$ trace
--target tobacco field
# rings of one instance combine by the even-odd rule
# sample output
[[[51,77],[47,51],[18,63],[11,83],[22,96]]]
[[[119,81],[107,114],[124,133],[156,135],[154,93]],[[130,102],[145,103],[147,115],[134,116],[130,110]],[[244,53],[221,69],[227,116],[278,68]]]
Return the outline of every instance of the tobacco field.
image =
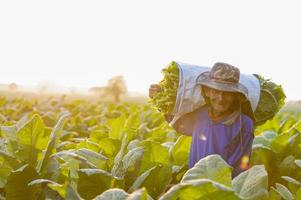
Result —
[[[299,113],[280,112],[271,120],[262,125],[256,127],[252,154],[250,158],[251,167],[233,179],[231,177],[231,168],[219,155],[211,155],[201,160],[192,168],[188,170],[187,165],[191,138],[175,132],[164,119],[161,113],[155,110],[152,105],[144,105],[129,103],[114,104],[101,102],[93,103],[82,100],[76,100],[67,102],[62,99],[30,100],[19,98],[9,98],[0,97],[0,199],[15,200],[48,199],[90,199],[105,200],[109,199],[124,200],[148,200],[152,199],[169,200],[201,200],[270,199],[281,200],[301,199],[301,119]]]

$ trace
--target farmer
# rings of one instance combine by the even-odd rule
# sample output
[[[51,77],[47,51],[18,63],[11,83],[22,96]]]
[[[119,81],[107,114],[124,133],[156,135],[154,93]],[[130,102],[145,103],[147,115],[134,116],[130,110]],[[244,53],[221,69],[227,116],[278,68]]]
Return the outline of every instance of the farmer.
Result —
[[[201,93],[205,101],[205,105],[198,109],[181,117],[173,126],[177,132],[187,135],[192,136],[192,141],[190,149],[189,164],[189,168],[193,167],[200,159],[212,154],[219,154],[227,163],[233,167],[232,177],[236,176],[241,172],[248,168],[248,159],[250,155],[254,137],[253,132],[253,120],[248,116],[242,112],[242,107],[243,103],[247,102],[247,89],[239,83],[240,72],[238,68],[226,63],[215,63],[210,72],[201,73],[198,77],[196,83],[201,85]],[[154,84],[149,87],[149,96],[153,97],[156,93],[160,91],[160,85]],[[167,121],[171,121],[170,116],[165,116]]]

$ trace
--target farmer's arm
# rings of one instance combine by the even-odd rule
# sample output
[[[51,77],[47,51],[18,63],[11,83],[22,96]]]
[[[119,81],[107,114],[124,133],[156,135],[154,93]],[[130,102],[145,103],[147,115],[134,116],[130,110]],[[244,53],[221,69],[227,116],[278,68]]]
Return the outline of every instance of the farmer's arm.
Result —
[[[251,155],[253,139],[254,139],[253,126],[253,122],[250,120],[248,120],[244,122],[243,127],[241,134],[242,143],[241,144],[239,139],[240,135],[238,134],[235,139],[236,142],[235,142],[233,150],[229,156],[227,160],[229,165],[233,166],[233,171],[232,176],[234,177],[238,175],[240,173],[249,168],[249,163],[248,161]]]

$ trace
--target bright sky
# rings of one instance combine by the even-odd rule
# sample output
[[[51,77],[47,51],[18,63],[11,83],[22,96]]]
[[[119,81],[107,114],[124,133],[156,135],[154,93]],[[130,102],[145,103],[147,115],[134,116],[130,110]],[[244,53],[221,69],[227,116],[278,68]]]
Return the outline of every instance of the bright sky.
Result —
[[[157,82],[162,78],[161,69],[172,60],[204,66],[212,66],[214,62],[219,61],[227,62],[240,68],[242,73],[257,73],[278,83],[283,86],[289,100],[301,99],[300,69],[301,63],[300,55],[301,39],[300,21],[301,17],[300,7],[297,1],[253,1],[229,0],[225,1],[209,0],[211,1],[191,0],[180,1],[174,0],[153,0],[149,1],[137,0],[118,1],[114,0],[104,1],[53,0],[49,1],[41,0],[0,1],[0,83],[36,84],[42,81],[52,81],[60,85],[79,87],[86,87],[104,85],[109,78],[118,75],[124,75],[129,90],[141,92],[147,94],[149,84]]]

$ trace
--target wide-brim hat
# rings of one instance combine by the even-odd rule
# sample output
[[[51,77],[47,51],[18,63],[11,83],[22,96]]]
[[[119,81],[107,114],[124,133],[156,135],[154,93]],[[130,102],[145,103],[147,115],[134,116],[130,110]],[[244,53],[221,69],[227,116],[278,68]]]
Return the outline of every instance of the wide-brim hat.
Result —
[[[239,69],[229,64],[225,63],[217,62],[219,63],[215,63],[210,72],[205,72],[199,75],[196,80],[196,84],[200,84],[200,85],[209,87],[217,90],[229,92],[237,92],[243,94],[247,99],[248,95],[248,91],[247,88],[240,83],[239,84],[240,73]]]

